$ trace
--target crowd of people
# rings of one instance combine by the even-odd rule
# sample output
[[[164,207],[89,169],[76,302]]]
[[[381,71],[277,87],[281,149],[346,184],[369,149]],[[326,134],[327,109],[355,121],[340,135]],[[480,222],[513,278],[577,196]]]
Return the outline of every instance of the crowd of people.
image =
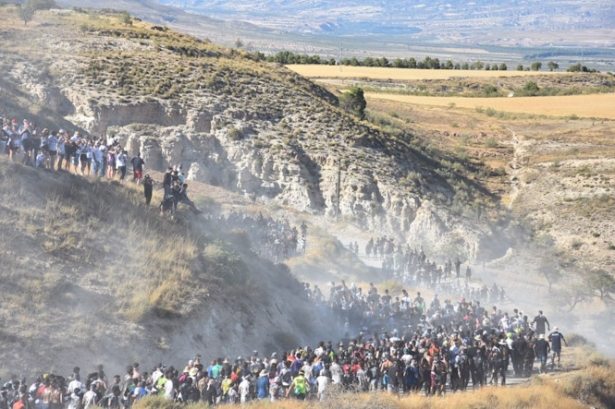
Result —
[[[499,286],[475,288],[470,286],[472,271],[468,265],[462,278],[460,260],[448,260],[442,267],[428,260],[422,249],[414,250],[383,237],[366,243],[365,255],[383,260],[383,271],[392,273],[402,283],[438,289],[448,296],[441,301],[437,293],[428,301],[418,292],[412,297],[404,288],[397,293],[387,290],[381,294],[373,283],[365,290],[354,285],[331,283],[327,300],[319,286],[305,284],[306,294],[348,333],[358,333],[353,339],[348,336],[338,343],[321,341],[313,347],[305,346],[267,356],[254,351],[246,358],[216,358],[208,362],[198,355],[177,368],[159,363],[149,372],[142,371],[137,363],[127,366],[125,374],[108,379],[103,368],[83,376],[77,366],[69,377],[45,373],[31,383],[18,376],[3,384],[0,396],[0,409],[89,409],[93,407],[128,408],[144,396],[155,395],[181,402],[205,401],[211,405],[242,403],[256,399],[325,399],[329,390],[376,392],[442,394],[449,388],[454,391],[491,384],[505,384],[511,366],[515,376],[531,376],[538,360],[538,372],[553,370],[566,341],[556,326],[551,332],[550,323],[541,311],[530,321],[528,315],[516,309],[509,313],[492,304],[503,301],[505,292]],[[127,165],[132,163],[134,183],[143,183],[146,203],[151,203],[154,180],[143,173],[145,163],[139,154],[133,157],[114,139],[84,137],[78,131],[71,137],[63,130],[38,129],[34,123],[24,120],[22,124],[1,118],[0,152],[6,152],[12,160],[36,167],[125,180]],[[306,250],[307,225],[291,226],[288,220],[232,212],[213,221],[226,229],[240,228],[245,230],[258,254],[277,262]],[[178,203],[183,203],[196,214],[201,213],[189,198],[181,166],[169,167],[163,178],[164,197],[159,207],[161,212],[175,212]],[[358,255],[359,249],[356,241],[350,248]],[[551,351],[551,365],[546,365]]]
[[[0,133],[0,153],[7,153],[12,161],[18,161],[24,164],[44,169],[69,171],[78,175],[92,175],[101,177],[116,178],[122,183],[126,180],[127,168],[130,163],[133,168],[133,179],[139,184],[143,176],[143,168],[145,163],[138,153],[132,158],[128,155],[128,151],[114,138],[95,137],[83,135],[78,131],[74,132],[72,136],[64,129],[54,130],[47,128],[40,129],[34,122],[24,119],[20,125],[16,119],[11,120],[0,117],[1,128]]]
[[[307,241],[307,226],[304,221],[299,227],[291,225],[287,219],[274,219],[272,216],[264,217],[261,212],[255,215],[244,214],[232,211],[227,216],[221,215],[215,222],[217,228],[230,230],[235,229],[242,229],[248,234],[254,250],[259,256],[266,258],[274,262],[279,262],[304,252]]]
[[[538,362],[537,372],[542,373],[560,366],[561,346],[567,342],[557,326],[551,331],[549,320],[541,312],[530,321],[518,309],[509,314],[494,307],[489,311],[483,310],[479,302],[462,300],[454,304],[446,303],[431,316],[421,315],[417,323],[388,331],[368,333],[360,332],[352,339],[346,338],[338,343],[320,341],[314,346],[299,346],[294,349],[262,356],[255,350],[245,358],[216,358],[206,361],[199,355],[177,367],[158,363],[149,371],[142,371],[138,362],[127,366],[125,374],[108,379],[102,366],[82,377],[79,366],[67,377],[44,373],[29,384],[25,377],[15,377],[3,384],[0,396],[0,409],[90,409],[96,406],[115,408],[129,408],[138,400],[152,395],[183,403],[202,401],[211,405],[244,403],[251,400],[312,399],[325,400],[332,390],[340,393],[361,392],[401,394],[421,393],[435,395],[464,390],[469,387],[480,388],[488,384],[505,385],[510,371],[517,376],[531,376],[534,371],[534,361]],[[423,305],[422,297],[418,294],[410,304]],[[550,366],[547,360],[552,351]]]
[[[132,166],[132,181],[143,186],[146,205],[150,205],[153,194],[154,181],[148,174],[144,174],[145,161],[138,152],[132,157],[116,138],[98,137],[83,135],[78,130],[71,136],[64,129],[54,130],[47,128],[40,129],[34,122],[24,119],[21,124],[15,119],[10,120],[0,117],[0,154],[7,154],[11,160],[30,166],[43,169],[72,172],[76,175],[104,177],[117,180],[123,184],[127,178],[128,167]],[[187,191],[188,187],[180,164],[167,169],[163,181],[164,195],[159,207],[161,213],[171,212],[174,216],[179,203],[186,204],[195,215],[201,213],[189,198]]]

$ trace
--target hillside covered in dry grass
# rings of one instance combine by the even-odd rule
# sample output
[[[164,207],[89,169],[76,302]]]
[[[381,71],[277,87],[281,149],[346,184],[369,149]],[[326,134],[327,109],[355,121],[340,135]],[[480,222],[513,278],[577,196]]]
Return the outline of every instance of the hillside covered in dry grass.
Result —
[[[145,207],[140,190],[111,182],[34,169],[10,163],[3,156],[0,160],[0,209],[0,262],[2,269],[0,308],[0,373],[3,377],[15,371],[26,373],[51,370],[65,372],[79,361],[109,362],[110,370],[119,371],[124,363],[137,359],[173,359],[207,349],[208,354],[226,354],[258,347],[266,351],[293,346],[317,336],[319,329],[311,324],[318,320],[299,283],[282,264],[275,266],[253,254],[243,231],[214,232],[196,217],[183,217],[176,221],[161,217],[155,206]]]

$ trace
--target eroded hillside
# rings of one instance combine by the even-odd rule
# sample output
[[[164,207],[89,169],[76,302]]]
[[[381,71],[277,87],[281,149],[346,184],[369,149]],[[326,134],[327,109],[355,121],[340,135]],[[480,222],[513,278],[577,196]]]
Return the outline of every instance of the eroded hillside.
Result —
[[[401,238],[415,245],[421,244],[435,251],[458,253],[470,258],[500,256],[507,248],[507,240],[493,240],[506,226],[506,216],[499,212],[493,198],[478,185],[457,172],[451,162],[437,160],[415,146],[411,134],[390,135],[335,108],[336,98],[323,89],[281,67],[254,61],[256,55],[222,47],[136,21],[132,26],[123,25],[116,15],[74,13],[61,16],[39,13],[35,31],[17,26],[1,31],[11,57],[4,60],[8,99],[30,104],[37,103],[40,117],[61,117],[66,127],[78,127],[92,133],[116,136],[127,145],[131,153],[141,152],[150,168],[161,169],[170,164],[182,163],[189,178],[220,186],[245,195],[261,202],[292,206],[300,211],[344,218],[363,227]],[[7,114],[19,107],[7,105]],[[484,217],[477,221],[476,215],[479,208]]]

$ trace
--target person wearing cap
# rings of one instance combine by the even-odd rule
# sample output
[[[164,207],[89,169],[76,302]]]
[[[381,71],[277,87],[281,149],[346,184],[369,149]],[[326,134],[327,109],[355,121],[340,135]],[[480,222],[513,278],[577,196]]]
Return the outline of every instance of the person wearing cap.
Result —
[[[304,371],[299,371],[298,375],[294,378],[286,394],[286,397],[288,397],[292,391],[294,397],[298,400],[305,400],[309,393],[309,390],[307,382]]]
[[[551,334],[549,334],[548,339],[551,343],[551,350],[552,354],[551,359],[551,364],[552,370],[554,370],[555,362],[555,356],[557,356],[557,364],[559,369],[561,366],[561,351],[562,347],[561,343],[563,342],[568,348],[568,345],[563,335],[559,332],[559,328],[556,326]]]
[[[545,334],[539,334],[538,339],[534,344],[534,349],[536,357],[538,358],[540,362],[539,373],[541,374],[546,372],[546,365],[547,359],[550,349],[549,343],[545,339]]]
[[[97,395],[96,391],[97,385],[96,383],[92,383],[89,390],[83,396],[82,401],[82,405],[83,409],[89,409],[96,406],[97,402]]]
[[[259,374],[257,382],[257,398],[260,400],[267,399],[269,396],[269,387],[270,383],[269,379],[269,375],[267,371],[263,369]]]

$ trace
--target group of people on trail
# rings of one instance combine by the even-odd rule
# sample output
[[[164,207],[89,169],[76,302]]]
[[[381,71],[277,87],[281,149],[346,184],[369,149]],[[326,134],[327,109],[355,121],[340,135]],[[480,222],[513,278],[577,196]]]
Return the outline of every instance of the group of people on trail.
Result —
[[[254,250],[259,256],[266,258],[274,262],[280,262],[294,256],[304,252],[307,241],[307,226],[304,221],[297,229],[297,226],[291,226],[289,220],[284,218],[276,219],[270,216],[265,218],[261,212],[253,216],[248,214],[232,211],[226,216],[222,215],[215,221],[216,227],[232,230],[233,229],[241,229],[247,233]]]
[[[418,324],[397,329],[369,334],[361,332],[354,338],[346,338],[338,343],[320,341],[314,347],[304,346],[263,357],[255,350],[245,358],[215,358],[207,362],[199,355],[177,367],[158,363],[149,371],[142,371],[138,362],[127,366],[125,374],[108,379],[102,367],[82,377],[79,366],[67,377],[44,373],[29,385],[24,377],[15,377],[1,386],[0,409],[91,409],[96,406],[112,408],[130,408],[135,402],[148,396],[159,396],[172,401],[187,403],[202,401],[210,405],[245,403],[252,400],[311,399],[326,400],[329,390],[334,389],[340,392],[386,392],[399,395],[423,392],[428,395],[443,395],[449,386],[451,391],[465,390],[472,382],[472,388],[479,388],[487,384],[505,385],[510,364],[518,376],[531,376],[536,358],[540,362],[539,373],[547,370],[547,354],[552,351],[552,370],[561,353],[562,343],[568,345],[557,327],[545,337],[549,322],[540,312],[531,322],[516,309],[509,315],[494,307],[491,312],[483,311],[480,303],[461,301],[447,309],[447,317],[443,319],[421,317]]]
[[[485,285],[477,287],[471,285],[473,272],[468,264],[463,270],[461,262],[457,256],[454,262],[449,259],[442,265],[438,266],[435,261],[430,261],[427,257],[422,248],[413,249],[407,244],[404,248],[401,244],[395,247],[393,239],[382,237],[375,240],[371,238],[365,246],[365,253],[367,258],[381,259],[383,264],[382,271],[386,274],[392,274],[393,278],[407,285],[419,285],[445,293],[458,295],[479,300],[485,303],[503,303],[507,297],[504,288],[494,283],[490,288]],[[358,243],[350,244],[350,249],[358,254]]]
[[[125,182],[128,165],[132,164],[133,174],[133,180],[139,183],[143,177],[143,170],[145,163],[138,152],[132,159],[125,148],[113,138],[96,137],[83,135],[77,130],[71,135],[63,129],[51,130],[47,127],[40,129],[34,122],[24,119],[21,124],[15,119],[10,120],[0,117],[0,154],[7,153],[12,161],[17,161],[29,166],[46,169],[71,172],[77,175],[91,175],[113,179],[117,176],[121,184]]]

